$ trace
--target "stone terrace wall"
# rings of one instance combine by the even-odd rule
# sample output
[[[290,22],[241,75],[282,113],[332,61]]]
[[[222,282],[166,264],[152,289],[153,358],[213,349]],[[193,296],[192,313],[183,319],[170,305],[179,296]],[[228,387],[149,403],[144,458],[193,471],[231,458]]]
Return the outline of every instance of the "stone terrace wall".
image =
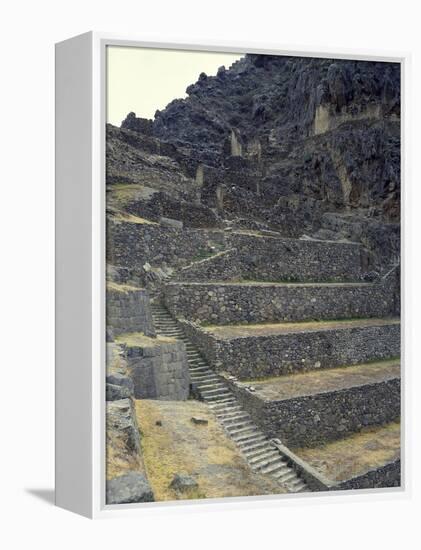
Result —
[[[334,486],[333,489],[338,490],[361,489],[370,488],[399,487],[401,483],[401,461],[398,459],[383,466],[383,467],[371,470],[363,474],[342,482]]]
[[[400,379],[394,378],[381,382],[308,396],[299,397],[287,400],[273,401],[264,400],[258,396],[258,392],[250,392],[243,384],[234,382],[229,383],[232,390],[253,419],[270,438],[280,438],[283,444],[293,448],[317,446],[344,437],[348,434],[356,432],[367,426],[386,424],[400,418]]]
[[[267,281],[330,281],[358,281],[365,272],[369,270],[370,260],[369,254],[361,245],[352,243],[340,243],[252,236],[243,234],[234,234],[230,236],[230,242],[239,250],[239,259],[244,279]]]
[[[154,343],[150,345],[134,346],[127,346],[126,353],[128,369],[134,384],[134,394],[136,399],[183,400],[187,399],[189,395],[189,383],[190,383],[186,352],[184,343],[180,341],[161,343]]]
[[[190,284],[177,283],[165,285],[165,302],[173,316],[201,323],[220,324],[251,323],[312,320],[317,319],[334,319],[358,317],[386,317],[395,313],[395,301],[393,293],[388,284],[366,284],[345,286],[339,285],[253,285]]]
[[[181,267],[201,257],[217,252],[216,247],[224,248],[224,232],[208,231],[187,228],[181,229],[157,225],[114,221],[110,218],[107,222],[107,246],[108,262],[116,266],[126,266],[135,271],[142,271],[142,267],[145,263],[149,263],[153,266]]]
[[[180,271],[176,280],[199,282],[233,280],[284,281],[358,281],[369,271],[370,265],[369,253],[360,245],[349,243],[330,243],[306,240],[298,240],[256,236],[234,233],[226,235],[227,246],[232,246],[230,253],[216,256],[206,261],[194,264]]]
[[[216,370],[223,370],[239,378],[256,378],[268,376],[277,376],[294,372],[304,372],[316,369],[331,368],[346,365],[351,365],[398,356],[400,352],[400,324],[331,329],[320,331],[294,332],[277,335],[240,337],[228,339],[218,338],[208,332],[203,331],[199,326],[184,322],[183,327],[191,339]]]
[[[186,282],[188,281],[197,282],[222,281],[233,281],[242,279],[242,273],[237,249],[232,248],[212,256],[193,263],[183,268],[175,275],[174,280]]]
[[[116,335],[127,332],[142,332],[148,336],[155,336],[155,331],[153,323],[148,294],[145,289],[131,289],[123,285],[113,284],[107,286],[106,305],[107,329],[111,329],[112,333]]]
[[[370,268],[370,260],[367,252],[361,245],[349,243],[329,243],[318,241],[286,239],[266,236],[258,236],[208,229],[180,228],[144,223],[135,223],[107,218],[107,262],[119,268],[127,267],[135,271],[142,271],[142,266],[147,262],[154,266],[166,266],[183,270],[177,276],[180,280],[193,281],[229,280],[234,279],[269,281],[306,281],[310,280],[325,281],[359,281]],[[212,255],[205,261],[197,261]],[[214,255],[223,250],[224,254]]]

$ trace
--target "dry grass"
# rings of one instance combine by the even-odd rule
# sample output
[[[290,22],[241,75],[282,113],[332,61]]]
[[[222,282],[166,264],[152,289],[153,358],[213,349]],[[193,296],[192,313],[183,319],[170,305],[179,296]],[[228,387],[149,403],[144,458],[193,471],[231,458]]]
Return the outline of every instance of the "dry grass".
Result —
[[[120,344],[123,344],[129,347],[147,347],[158,346],[162,344],[169,343],[173,343],[177,341],[173,338],[160,336],[153,338],[147,336],[141,332],[134,332],[132,333],[126,333],[119,335],[115,337],[115,341]]]
[[[107,479],[111,479],[117,476],[123,475],[129,471],[136,471],[144,473],[144,467],[140,457],[133,453],[128,452],[123,433],[111,430],[107,430],[106,461],[106,475]]]
[[[397,377],[400,373],[399,358],[387,360],[337,368],[303,373],[243,381],[252,385],[258,390],[258,395],[267,400],[288,399],[330,391],[349,388],[369,383],[373,383]]]
[[[107,281],[106,286],[107,290],[120,292],[126,294],[130,292],[142,290],[142,288],[127,284],[122,284],[111,281]]]
[[[290,287],[338,287],[342,288],[365,287],[375,286],[375,283],[367,282],[272,282],[253,280],[243,280],[240,282],[222,281],[208,282],[174,282],[173,285],[192,286],[204,286],[209,287],[213,286],[217,287],[230,286],[250,286],[271,287],[275,286]]]
[[[358,434],[353,435],[345,439],[314,448],[298,449],[293,450],[297,455],[330,479],[337,481],[342,481],[362,474],[368,471],[382,466],[400,457],[400,422],[394,422],[382,427],[370,429]]]
[[[221,339],[226,339],[253,336],[259,336],[274,335],[288,333],[317,331],[335,329],[358,327],[376,326],[380,326],[400,323],[399,319],[395,318],[391,319],[359,318],[357,319],[345,319],[322,321],[283,323],[237,324],[239,325],[208,325],[203,327],[204,331],[209,332]]]
[[[175,402],[147,400],[137,400],[136,405],[137,418],[142,434],[143,457],[148,477],[154,492],[156,500],[174,500],[180,498],[214,498],[281,493],[285,492],[272,480],[252,472],[234,445],[228,438],[207,406],[196,401]],[[186,473],[195,478],[199,486],[197,490],[181,496],[169,487],[175,473]],[[208,425],[196,425],[191,422],[192,416],[208,419]],[[155,425],[157,420],[162,421],[162,426]]]
[[[158,225],[158,223],[151,220],[146,219],[123,211],[119,211],[114,214],[113,217],[116,221],[139,224],[144,225]]]

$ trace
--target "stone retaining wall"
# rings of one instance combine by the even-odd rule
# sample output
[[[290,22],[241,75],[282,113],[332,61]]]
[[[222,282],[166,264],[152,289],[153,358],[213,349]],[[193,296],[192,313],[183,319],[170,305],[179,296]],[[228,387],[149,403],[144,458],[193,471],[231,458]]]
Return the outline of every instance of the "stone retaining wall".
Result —
[[[128,289],[129,287],[113,283],[112,285],[107,285],[106,306],[106,316],[107,330],[111,329],[112,335],[116,335],[128,332],[142,332],[148,336],[155,336],[155,331],[153,323],[148,294],[145,289]]]
[[[241,280],[242,276],[242,272],[240,266],[238,249],[232,248],[194,263],[181,269],[175,276],[173,280],[180,281],[206,282],[213,281],[228,281]]]
[[[118,267],[129,267],[133,271],[142,271],[142,266],[146,263],[161,267],[165,266],[183,270],[178,276],[182,280],[230,280],[237,277],[246,280],[275,281],[346,281],[359,281],[370,268],[370,258],[368,253],[361,245],[350,243],[338,243],[251,235],[219,230],[171,227],[147,223],[135,223],[107,218],[107,262]],[[189,265],[216,252],[229,250],[229,255],[211,258],[207,262]]]
[[[227,246],[234,247],[230,254],[211,258],[206,262],[195,264],[182,270],[177,276],[177,280],[186,281],[219,281],[240,279],[244,280],[273,281],[359,281],[370,269],[370,258],[368,253],[361,245],[349,243],[329,243],[317,241],[287,239],[232,233],[226,235]]]
[[[145,263],[161,267],[165,266],[177,268],[184,266],[194,260],[217,252],[218,246],[222,249],[224,245],[224,232],[209,231],[187,228],[181,229],[153,224],[146,224],[114,221],[110,218],[107,222],[107,246],[108,262],[116,266],[128,266],[133,272],[142,272]]]
[[[251,392],[243,384],[233,381],[228,381],[230,387],[243,406],[251,416],[254,422],[271,438],[279,438],[285,446],[295,448],[316,446],[342,438],[351,433],[357,432],[366,426],[381,425],[397,420],[400,415],[400,379],[393,378],[381,382],[313,395],[281,400],[265,400],[259,397],[258,392]]]
[[[398,459],[379,468],[371,470],[363,474],[342,482],[334,486],[333,489],[338,490],[360,489],[394,487],[400,487],[401,483],[401,461]]]
[[[201,323],[220,324],[254,323],[366,317],[387,317],[395,313],[395,295],[388,284],[337,285],[257,285],[238,285],[234,284],[220,285],[214,283],[204,284],[172,283],[165,286],[165,303],[173,316]]]
[[[185,345],[182,341],[175,341],[148,345],[126,347],[126,355],[129,372],[134,384],[134,394],[136,399],[182,400],[186,400],[189,395],[189,373]]]
[[[220,338],[191,323],[181,322],[185,331],[204,356],[212,365],[215,370],[222,370],[240,378],[255,378],[293,373],[356,364],[398,356],[400,352],[400,324],[327,329],[317,331],[293,332],[274,335]]]

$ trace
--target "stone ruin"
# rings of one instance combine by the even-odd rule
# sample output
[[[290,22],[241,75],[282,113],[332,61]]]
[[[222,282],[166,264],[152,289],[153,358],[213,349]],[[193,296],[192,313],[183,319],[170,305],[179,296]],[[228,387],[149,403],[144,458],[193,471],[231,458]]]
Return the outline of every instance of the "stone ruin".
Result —
[[[130,113],[120,128],[107,126],[107,340],[120,366],[110,359],[107,380],[108,407],[121,409],[130,452],[139,452],[129,403],[139,399],[178,400],[199,399],[206,403],[253,470],[270,476],[290,492],[400,486],[400,370],[399,115],[400,95],[398,66],[391,64],[249,55],[215,77],[203,77],[188,89],[188,99],[174,101],[149,122]],[[151,498],[143,480],[139,482],[146,500]],[[383,461],[376,458],[375,449],[382,449]],[[338,452],[342,441],[350,453]],[[114,420],[113,430],[122,428]]]

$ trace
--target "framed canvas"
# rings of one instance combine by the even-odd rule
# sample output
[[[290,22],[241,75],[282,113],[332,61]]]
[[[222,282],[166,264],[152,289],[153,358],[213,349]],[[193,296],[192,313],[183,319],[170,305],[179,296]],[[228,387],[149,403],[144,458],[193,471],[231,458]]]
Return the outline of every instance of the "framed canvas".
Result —
[[[314,498],[341,499],[407,491],[405,412],[405,376],[401,324],[401,227],[405,153],[403,117],[407,58],[362,52],[302,51],[263,45],[152,43],[89,32],[56,45],[56,500],[60,506],[92,518],[166,504],[207,505],[269,499]]]

